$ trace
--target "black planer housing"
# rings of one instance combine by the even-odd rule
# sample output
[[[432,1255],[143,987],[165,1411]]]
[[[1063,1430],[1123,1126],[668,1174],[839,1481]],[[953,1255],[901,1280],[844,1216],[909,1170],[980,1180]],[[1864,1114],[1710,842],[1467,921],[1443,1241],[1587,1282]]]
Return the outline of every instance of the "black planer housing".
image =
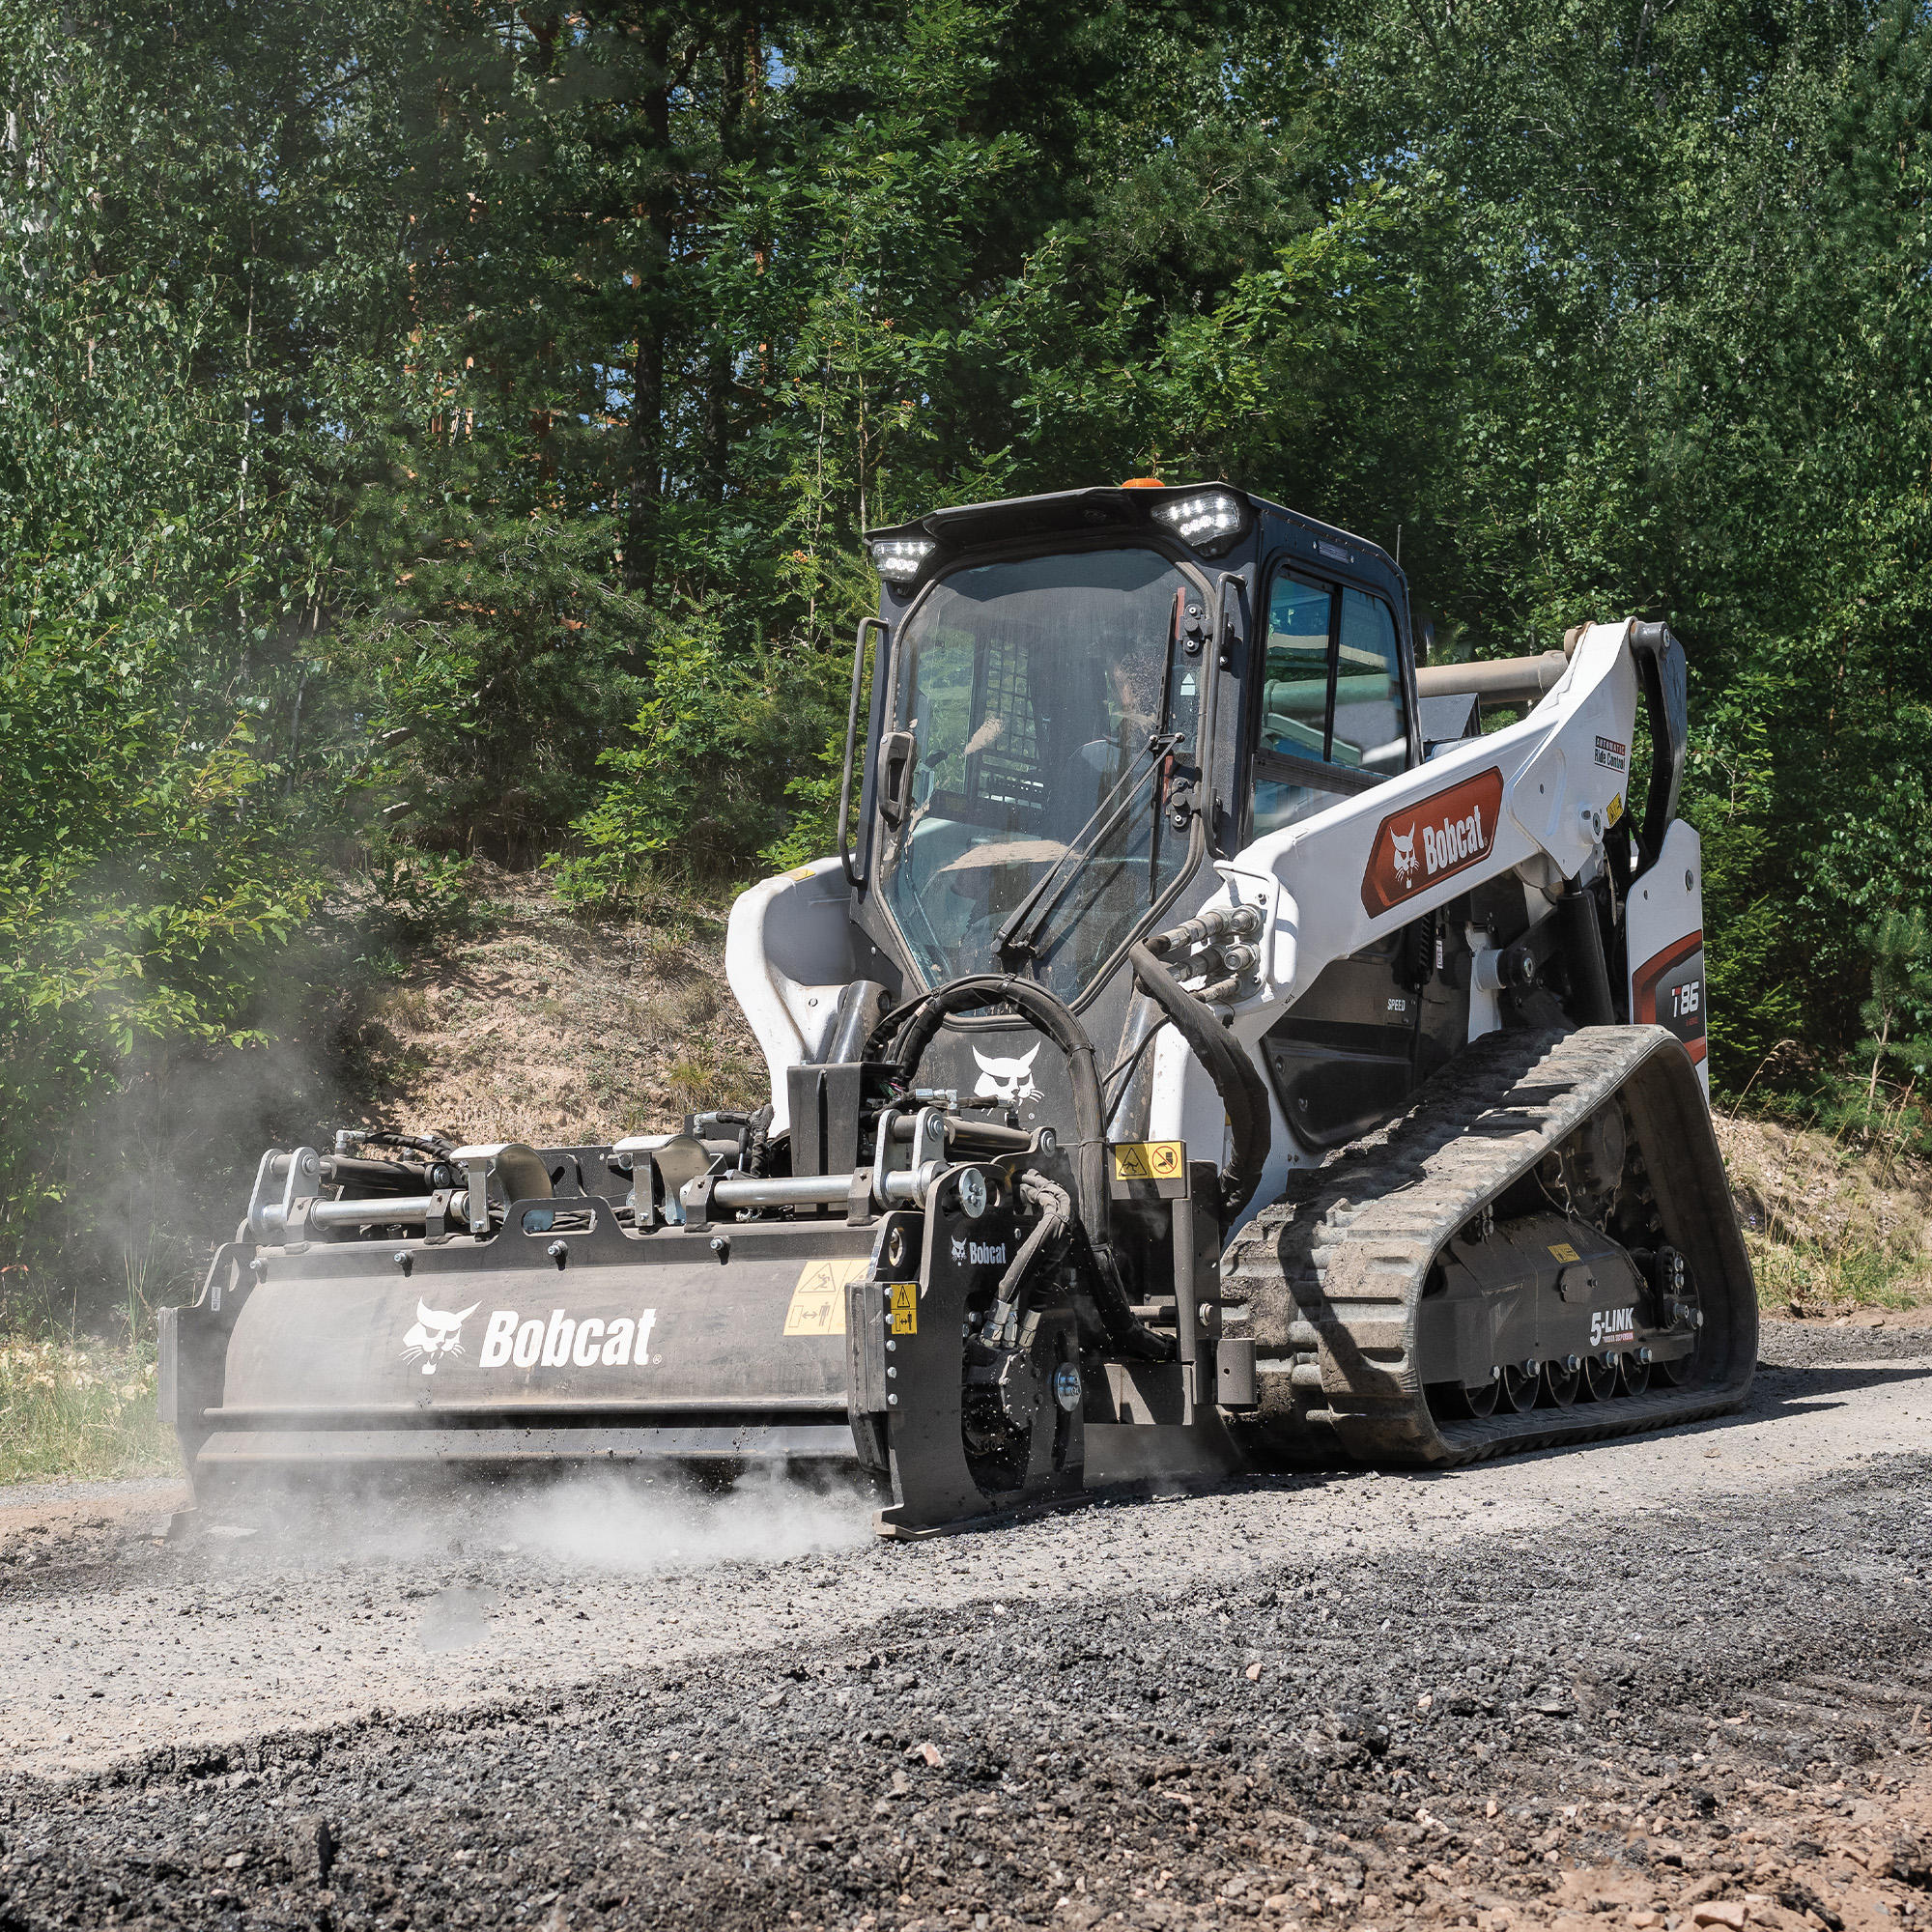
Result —
[[[880,1527],[908,1533],[1158,1471],[1210,1476],[1239,1463],[1224,1418],[1254,1406],[1253,1348],[1215,1333],[1223,1176],[1176,1148],[1071,1143],[915,1085],[916,1066],[874,1058],[793,1069],[795,1134],[773,1147],[753,1116],[698,1115],[681,1132],[601,1147],[415,1146],[371,1159],[368,1140],[345,1132],[333,1156],[307,1148],[264,1155],[247,1222],[217,1255],[199,1303],[163,1313],[162,1401],[200,1488],[266,1473],[390,1473],[442,1466],[499,1473],[533,1464],[664,1461],[725,1471],[762,1461],[855,1467],[892,1486]],[[1078,1023],[1037,989],[970,980],[934,997],[954,1011],[1003,993],[1082,1052]],[[910,1031],[925,1002],[886,1024]],[[1097,1091],[1078,1113],[1097,1123]]]

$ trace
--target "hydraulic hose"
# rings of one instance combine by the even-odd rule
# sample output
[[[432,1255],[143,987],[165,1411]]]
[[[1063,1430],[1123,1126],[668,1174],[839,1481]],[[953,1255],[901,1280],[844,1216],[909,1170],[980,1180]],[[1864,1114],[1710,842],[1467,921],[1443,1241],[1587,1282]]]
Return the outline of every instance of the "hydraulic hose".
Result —
[[[1236,1047],[1210,1009],[1179,984],[1147,946],[1137,943],[1128,949],[1137,985],[1152,998],[1207,1070],[1227,1114],[1233,1137],[1232,1157],[1220,1176],[1220,1213],[1224,1229],[1243,1209],[1259,1185],[1272,1141],[1267,1093],[1254,1065]]]
[[[949,1016],[1003,1003],[1010,1005],[1063,1052],[1068,1064],[1075,1117],[1071,1162],[1077,1221],[1092,1254],[1098,1284],[1094,1300],[1111,1339],[1125,1351],[1159,1360],[1172,1353],[1171,1345],[1145,1328],[1132,1314],[1111,1240],[1111,1197],[1107,1175],[1103,1110],[1094,1044],[1065,1003],[1034,981],[997,974],[980,974],[948,981],[917,1001],[884,1015],[868,1040],[867,1058],[876,1058],[893,1030],[903,1022],[895,1058],[901,1080],[914,1086],[920,1062]]]

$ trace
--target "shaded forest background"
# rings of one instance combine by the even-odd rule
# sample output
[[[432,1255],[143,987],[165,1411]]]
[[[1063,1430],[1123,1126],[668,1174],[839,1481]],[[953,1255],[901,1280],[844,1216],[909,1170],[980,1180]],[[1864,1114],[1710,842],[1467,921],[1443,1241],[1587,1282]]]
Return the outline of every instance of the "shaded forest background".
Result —
[[[711,892],[827,846],[846,639],[874,592],[856,533],[940,503],[1139,475],[1226,476],[1399,549],[1436,637],[1482,656],[1544,648],[1584,615],[1666,616],[1690,649],[1695,738],[1688,810],[1705,838],[1716,1083],[1733,1094],[1915,1132],[1932,1012],[1932,665],[1927,665],[1932,23],[1918,5],[1719,0],[911,0],[552,10],[482,0],[159,0],[125,5],[0,0],[0,1261],[20,1280],[148,1278],[129,1251],[169,1220],[166,1146],[244,1139],[247,1106],[298,1092],[316,1032],[361,975],[463,911],[467,862],[547,866],[582,913]]]

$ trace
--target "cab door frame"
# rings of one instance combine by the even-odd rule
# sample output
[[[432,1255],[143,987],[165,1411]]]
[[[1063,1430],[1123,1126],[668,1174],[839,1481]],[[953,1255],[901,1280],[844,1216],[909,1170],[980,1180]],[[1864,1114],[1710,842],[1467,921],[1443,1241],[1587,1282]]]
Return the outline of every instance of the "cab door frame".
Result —
[[[1348,960],[1336,960],[1262,1039],[1263,1058],[1282,1119],[1309,1159],[1352,1138],[1400,1106],[1418,1079],[1423,1002],[1416,973],[1405,970],[1413,942],[1405,929]],[[1325,541],[1265,547],[1257,571],[1237,772],[1240,843],[1253,842],[1256,785],[1268,781],[1306,785],[1338,801],[1376,788],[1386,776],[1262,747],[1270,611],[1277,581],[1284,575],[1329,593],[1326,701],[1323,710],[1322,747],[1333,746],[1345,589],[1351,589],[1382,603],[1392,620],[1407,743],[1406,770],[1423,761],[1406,584],[1378,557],[1352,558]]]

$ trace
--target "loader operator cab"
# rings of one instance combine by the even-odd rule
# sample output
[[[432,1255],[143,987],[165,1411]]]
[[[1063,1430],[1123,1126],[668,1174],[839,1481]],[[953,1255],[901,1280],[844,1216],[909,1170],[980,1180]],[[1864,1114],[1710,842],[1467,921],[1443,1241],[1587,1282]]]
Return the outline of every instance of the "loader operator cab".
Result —
[[[1035,975],[1064,999],[1073,999],[1179,876],[1191,854],[1188,825],[1172,826],[1168,799],[1177,776],[1197,761],[1203,667],[1176,645],[1171,613],[1203,594],[1179,564],[1148,548],[1128,546],[969,563],[935,582],[901,628],[890,702],[896,766],[891,769],[879,889],[922,972],[933,981],[998,967],[1016,914],[1027,923]],[[1056,868],[1067,879],[1065,895],[1053,906],[1026,901]]]
[[[904,960],[928,986],[976,971],[1016,971],[1084,1009],[1138,937],[1202,867],[1405,770],[1418,758],[1404,584],[1377,548],[1220,485],[1090,490],[945,511],[867,537],[883,583],[868,766],[858,851],[847,858],[876,947]]]

